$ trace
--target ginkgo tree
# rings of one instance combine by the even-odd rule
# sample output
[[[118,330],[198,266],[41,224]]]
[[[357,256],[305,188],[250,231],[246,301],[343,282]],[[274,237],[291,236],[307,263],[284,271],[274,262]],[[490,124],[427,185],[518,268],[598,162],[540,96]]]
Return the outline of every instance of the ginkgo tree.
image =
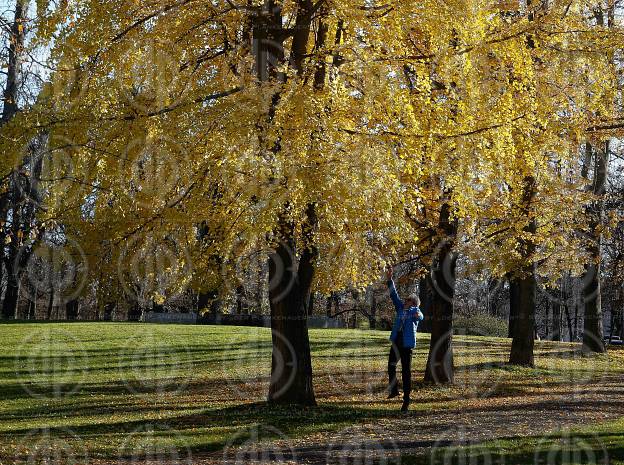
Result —
[[[477,218],[484,198],[496,196],[505,183],[513,193],[521,192],[528,176],[547,166],[547,153],[567,151],[560,140],[578,139],[590,116],[598,113],[602,99],[595,84],[576,85],[572,75],[561,76],[567,56],[558,47],[595,38],[592,31],[575,33],[585,2],[566,2],[532,22],[530,6],[514,15],[502,15],[499,5],[475,0],[440,2],[293,0],[206,1],[202,0],[106,1],[84,0],[56,4],[38,1],[38,41],[50,44],[56,71],[35,104],[2,128],[2,151],[12,164],[24,143],[45,131],[51,153],[58,154],[40,218],[49,228],[60,226],[84,245],[92,273],[119,273],[125,293],[143,285],[141,295],[159,302],[189,285],[209,288],[235,273],[239,259],[262,250],[268,263],[273,352],[269,402],[315,404],[305,304],[312,287],[326,291],[351,285],[362,286],[378,278],[387,258],[418,249],[422,235],[431,233],[424,211],[436,211],[435,234],[449,243],[441,252],[448,255],[454,247],[457,225]],[[452,351],[447,327],[440,327],[432,339],[449,338],[440,359],[431,362],[436,371]],[[434,311],[434,321],[452,322],[452,303]],[[613,47],[616,40],[599,30],[597,47]],[[543,42],[531,51],[525,43],[531,34]],[[159,267],[143,257],[169,256]],[[167,279],[154,278],[154,267],[162,269]],[[514,237],[526,235],[520,227]]]

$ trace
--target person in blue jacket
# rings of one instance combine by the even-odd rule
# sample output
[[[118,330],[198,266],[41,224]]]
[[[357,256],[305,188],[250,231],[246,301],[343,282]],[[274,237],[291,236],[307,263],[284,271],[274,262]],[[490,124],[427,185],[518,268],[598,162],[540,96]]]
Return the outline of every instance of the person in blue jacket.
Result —
[[[398,384],[396,374],[396,366],[400,358],[402,369],[403,398],[402,411],[407,411],[409,407],[411,388],[411,368],[412,350],[415,346],[418,323],[424,319],[423,314],[419,308],[420,302],[418,295],[414,294],[409,295],[404,302],[398,296],[393,279],[393,269],[388,267],[387,280],[391,298],[396,310],[396,314],[392,328],[390,339],[392,343],[388,361],[389,392],[388,399],[399,396]]]

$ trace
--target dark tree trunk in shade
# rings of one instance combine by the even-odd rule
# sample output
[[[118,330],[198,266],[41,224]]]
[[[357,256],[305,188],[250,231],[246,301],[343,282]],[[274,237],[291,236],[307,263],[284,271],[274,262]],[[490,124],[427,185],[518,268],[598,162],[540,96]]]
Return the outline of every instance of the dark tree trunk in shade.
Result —
[[[374,291],[373,290],[371,297],[371,303],[369,317],[369,325],[370,329],[376,329],[377,325],[377,320],[376,322],[377,314],[377,303]]]
[[[306,303],[309,298],[311,285],[314,274],[314,262],[317,252],[315,247],[309,246],[302,250],[297,267],[296,260],[294,234],[292,227],[282,220],[281,236],[282,238],[269,258],[269,296],[271,312],[272,344],[273,349],[270,384],[268,398],[269,403],[282,404],[316,405],[312,381],[312,365],[307,323]],[[309,206],[308,213],[311,225],[317,222],[313,206]]]
[[[589,255],[589,262],[586,266],[582,281],[583,285],[584,322],[583,333],[583,351],[602,353],[606,352],[606,347],[603,340],[604,336],[601,291],[601,250],[602,236],[600,230],[600,226],[603,221],[604,199],[606,187],[609,148],[609,144],[607,140],[603,150],[592,150],[588,145],[588,150],[593,153],[595,159],[594,168],[594,178],[592,188],[593,194],[597,197],[596,201],[586,209],[590,218],[589,226],[590,236],[587,248]]]
[[[431,307],[430,312],[432,316],[430,349],[425,372],[424,381],[428,383],[444,384],[454,382],[454,368],[452,339],[456,264],[457,256],[453,249],[457,230],[457,222],[451,218],[450,207],[448,203],[443,203],[440,213],[439,226],[444,235],[436,250],[436,255],[433,259],[431,274],[432,292]]]
[[[509,291],[509,308],[508,331],[508,338],[513,338],[515,331],[515,323],[517,322],[519,313],[519,307],[518,305],[520,297],[520,292],[517,280],[516,280],[512,276],[508,277]]]
[[[433,304],[433,288],[430,276],[426,275],[421,278],[419,282],[419,297],[421,301],[421,307],[424,318],[419,325],[419,331],[431,333],[432,324],[432,311],[431,311]]]
[[[587,265],[583,281],[585,285],[583,290],[584,310],[585,308],[583,334],[583,350],[591,352],[603,353],[607,351],[604,341],[603,315],[601,305],[600,263],[594,264]]]
[[[7,272],[7,281],[4,299],[2,307],[2,317],[5,319],[14,319],[16,316],[17,307],[19,296],[19,283],[12,269]]]
[[[554,301],[551,302],[552,310],[551,333],[551,341],[562,341],[562,305],[561,301],[562,295],[560,287],[557,287],[554,291]]]
[[[509,363],[515,365],[528,366],[530,367],[534,366],[535,315],[536,283],[535,274],[533,270],[529,271],[527,269],[527,274],[521,277],[513,277],[512,280],[517,287],[518,291],[517,312],[517,318],[513,327],[513,337]]]
[[[537,230],[537,223],[532,212],[536,194],[536,181],[534,177],[529,175],[524,178],[522,197],[522,214],[527,218],[527,223],[523,229],[526,234],[519,242],[519,250],[522,262],[521,267],[510,277],[510,287],[517,286],[517,299],[512,299],[517,302],[517,317],[513,325],[513,337],[509,361],[511,365],[534,366],[534,353],[535,319],[537,285],[535,269],[533,262],[536,247],[532,238]]]
[[[66,319],[72,321],[77,319],[78,318],[79,308],[79,301],[78,299],[74,299],[69,301],[68,301],[65,306],[66,312]]]

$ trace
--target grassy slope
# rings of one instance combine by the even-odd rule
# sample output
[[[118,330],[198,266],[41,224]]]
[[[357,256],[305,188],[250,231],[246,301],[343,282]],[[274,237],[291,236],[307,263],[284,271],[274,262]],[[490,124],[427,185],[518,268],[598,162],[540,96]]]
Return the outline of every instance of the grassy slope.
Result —
[[[156,445],[167,450],[190,450],[196,455],[216,451],[228,445],[245,441],[249,435],[249,425],[269,425],[267,436],[295,438],[341,429],[348,425],[382,422],[395,416],[397,405],[384,400],[387,333],[370,331],[311,330],[316,393],[320,408],[307,410],[270,408],[263,404],[267,389],[271,350],[269,329],[257,328],[99,323],[0,324],[0,463],[28,458],[38,442],[51,442],[93,458],[134,457]],[[448,389],[418,385],[412,416],[417,426],[419,413],[484,406],[490,398],[536,396],[570,388],[580,389],[592,380],[624,377],[624,351],[612,351],[609,356],[581,357],[571,344],[539,343],[537,369],[514,369],[503,366],[510,342],[501,338],[458,337],[456,347],[457,385]],[[476,454],[508,454],[507,463],[534,463],[536,446],[553,449],[547,439],[512,438],[486,442],[455,455],[452,444],[442,448],[443,462],[463,461],[461,454],[471,450]],[[606,448],[613,464],[624,459],[624,422],[593,425],[566,442],[583,451],[590,439],[582,440],[581,433],[599,438],[600,448]],[[422,378],[428,347],[428,335],[421,334],[414,356],[414,381]],[[430,457],[404,457],[403,463],[432,463]]]

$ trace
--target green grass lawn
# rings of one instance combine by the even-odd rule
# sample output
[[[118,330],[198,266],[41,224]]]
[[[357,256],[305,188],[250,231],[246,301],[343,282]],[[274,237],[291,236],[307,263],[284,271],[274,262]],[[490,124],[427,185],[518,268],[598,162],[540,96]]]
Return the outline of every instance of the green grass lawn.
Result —
[[[414,357],[414,403],[409,415],[398,414],[399,402],[385,400],[385,375],[388,344],[386,332],[350,330],[310,330],[318,408],[273,408],[265,405],[271,354],[270,330],[264,328],[108,323],[26,323],[0,325],[0,463],[75,463],[148,462],[155,457],[161,463],[222,463],[232,451],[257,449],[273,451],[265,456],[279,463],[299,457],[313,463],[357,463],[358,454],[384,462],[423,463],[624,463],[624,350],[612,350],[608,355],[583,356],[575,344],[539,342],[536,369],[511,368],[505,365],[510,343],[506,339],[460,336],[455,341],[457,375],[454,387],[434,387],[421,384],[429,343],[427,334],[420,334]],[[336,458],[343,454],[351,455],[351,462]]]

